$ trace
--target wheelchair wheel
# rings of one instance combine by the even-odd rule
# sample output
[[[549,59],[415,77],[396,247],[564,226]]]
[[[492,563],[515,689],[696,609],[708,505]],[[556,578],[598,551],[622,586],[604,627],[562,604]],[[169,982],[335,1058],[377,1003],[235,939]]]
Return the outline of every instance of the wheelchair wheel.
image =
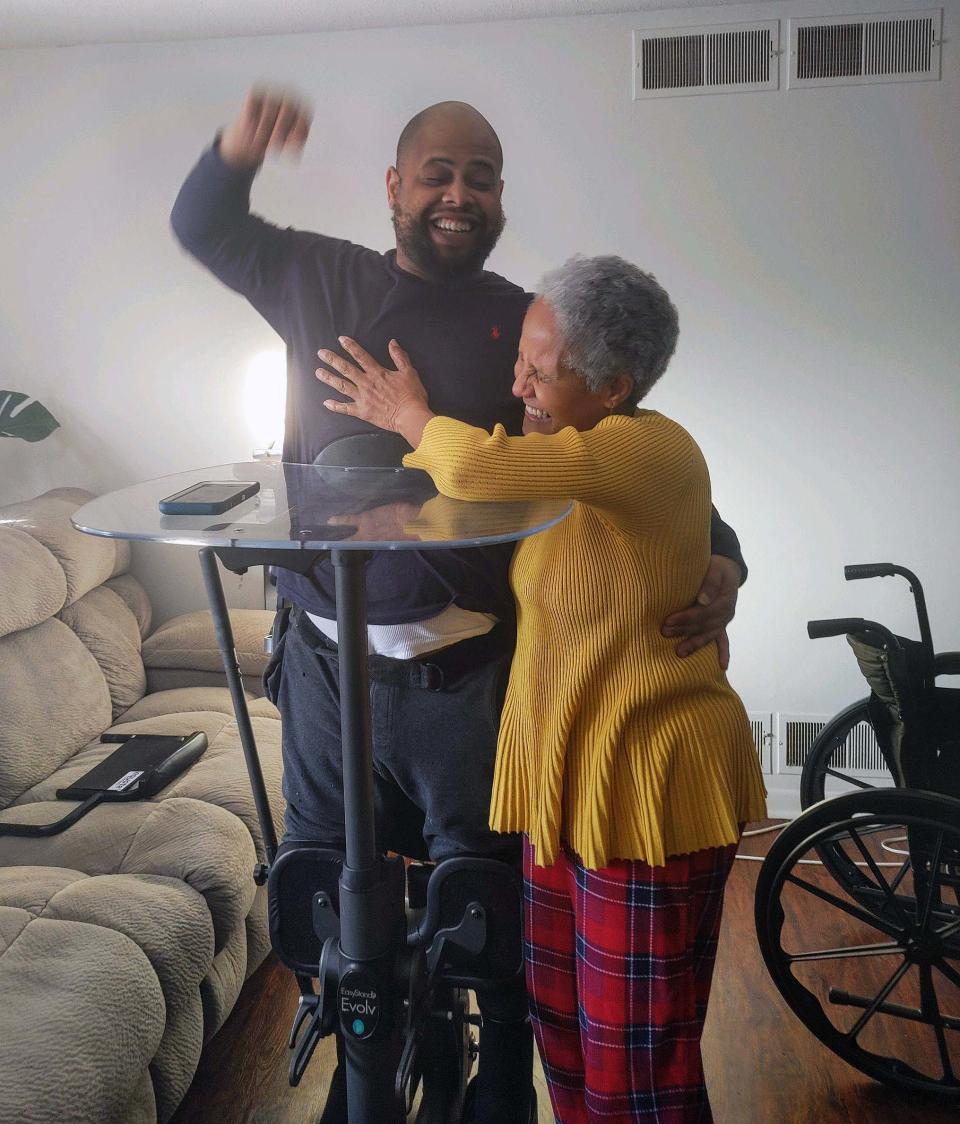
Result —
[[[855,793],[825,801],[806,811],[778,836],[761,868],[756,891],[755,918],[762,955],[776,986],[803,1023],[830,1049],[868,1076],[906,1091],[932,1093],[960,1103],[960,806],[960,800],[917,790],[897,789]],[[864,880],[872,883],[874,908],[864,908],[858,892],[834,880],[815,858],[825,845],[844,851]],[[891,841],[910,853],[910,864],[888,866]]]
[[[868,773],[858,767],[858,757],[862,757],[861,745],[865,735],[872,734],[873,729],[868,709],[868,700],[864,698],[852,704],[831,719],[810,748],[804,763],[800,784],[801,807],[805,810],[822,801],[854,791],[869,791],[895,787],[894,778],[885,765]],[[862,891],[861,904],[870,909],[873,898],[872,885],[841,847],[828,841],[818,849],[818,857],[841,886],[852,892]]]
[[[805,810],[818,802],[852,791],[894,787],[894,778],[886,767],[868,774],[857,767],[858,748],[856,743],[866,731],[872,733],[873,728],[868,709],[868,699],[864,698],[852,704],[836,715],[828,722],[811,747],[804,762],[800,785],[801,808]]]

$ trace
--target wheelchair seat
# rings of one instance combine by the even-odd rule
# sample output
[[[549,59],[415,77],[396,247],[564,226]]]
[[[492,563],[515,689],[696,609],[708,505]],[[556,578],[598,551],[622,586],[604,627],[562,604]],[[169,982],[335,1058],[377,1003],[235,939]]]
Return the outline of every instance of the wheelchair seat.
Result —
[[[846,636],[871,691],[868,708],[879,746],[897,785],[960,797],[960,690],[935,686],[935,660],[925,644],[889,633],[881,634],[869,629]]]

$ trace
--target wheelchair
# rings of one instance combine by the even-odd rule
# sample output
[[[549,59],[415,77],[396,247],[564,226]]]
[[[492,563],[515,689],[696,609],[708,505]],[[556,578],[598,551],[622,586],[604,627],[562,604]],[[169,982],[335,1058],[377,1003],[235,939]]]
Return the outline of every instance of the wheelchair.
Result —
[[[871,690],[869,697],[846,708],[824,729],[807,758],[801,784],[804,811],[778,835],[760,869],[755,898],[755,922],[762,955],[773,981],[792,1010],[819,1040],[858,1070],[901,1091],[932,1094],[960,1105],[960,691],[936,685],[936,676],[960,673],[960,653],[935,654],[921,584],[914,574],[900,565],[884,563],[845,567],[846,580],[898,575],[911,583],[921,639],[902,638],[877,622],[858,618],[810,621],[807,630],[811,638],[845,635]],[[874,731],[886,768],[867,780],[849,765],[848,737],[865,723]]]

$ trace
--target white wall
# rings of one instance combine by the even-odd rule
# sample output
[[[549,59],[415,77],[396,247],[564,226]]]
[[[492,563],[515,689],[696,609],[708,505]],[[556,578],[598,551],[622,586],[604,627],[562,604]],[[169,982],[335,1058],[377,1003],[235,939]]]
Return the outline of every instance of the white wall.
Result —
[[[399,129],[414,111],[445,97],[472,101],[496,124],[504,143],[508,228],[490,266],[527,285],[571,252],[617,252],[655,271],[681,311],[682,337],[676,360],[649,403],[680,419],[699,439],[711,464],[718,507],[740,533],[751,568],[733,631],[733,679],[750,709],[829,713],[862,690],[843,641],[807,641],[806,618],[855,613],[910,623],[903,591],[888,582],[845,587],[840,567],[848,561],[901,560],[925,578],[939,647],[960,647],[960,534],[955,484],[960,477],[958,142],[960,10],[945,11],[943,81],[631,101],[631,29],[781,17],[808,15],[883,9],[875,0],[799,1],[737,8],[157,45],[0,52],[0,286],[0,384],[34,393],[60,418],[64,428],[40,446],[0,441],[0,502],[63,482],[104,490],[158,474],[248,457],[252,444],[238,396],[248,358],[277,341],[255,314],[183,256],[168,233],[167,216],[180,181],[215,129],[230,118],[251,80],[272,79],[299,87],[316,103],[316,129],[301,165],[265,169],[255,193],[255,207],[272,218],[386,248],[392,241],[382,182]],[[171,548],[146,548],[137,557],[164,615],[203,603],[194,560]]]

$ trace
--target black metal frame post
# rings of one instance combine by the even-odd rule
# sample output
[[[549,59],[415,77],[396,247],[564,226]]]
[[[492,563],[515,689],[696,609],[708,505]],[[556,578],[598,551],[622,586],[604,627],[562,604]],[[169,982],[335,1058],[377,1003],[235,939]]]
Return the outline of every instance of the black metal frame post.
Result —
[[[349,1124],[402,1124],[405,1117],[394,1087],[402,1048],[397,980],[398,956],[405,947],[404,870],[401,858],[386,859],[377,852],[374,802],[367,652],[365,569],[371,555],[364,551],[334,550],[338,630],[346,855],[340,882],[340,934],[338,963],[332,970],[338,979],[337,1011],[344,1038]],[[303,572],[315,563],[321,552],[263,550],[259,548],[204,548],[199,551],[205,586],[237,723],[267,859],[256,871],[257,882],[264,881],[277,852],[276,835],[247,705],[217,559],[236,573],[254,565],[273,564]]]
[[[367,552],[333,549],[337,610],[346,857],[340,881],[340,962],[337,1010],[345,1046],[348,1116],[350,1124],[401,1124],[405,1117],[394,1090],[402,1045],[398,1015],[400,1006],[397,990],[397,955],[405,942],[404,879],[402,860],[380,858],[376,845],[369,693],[365,568],[370,556]]]
[[[377,870],[374,814],[367,650],[365,568],[370,556],[368,552],[335,550],[331,552],[335,575],[338,658],[340,677],[341,741],[342,745],[346,854],[345,867],[353,873],[357,888],[374,876]],[[357,949],[361,956],[366,950]]]
[[[202,548],[199,552],[202,571],[218,644],[223,662],[259,823],[268,867],[275,859],[277,847],[277,838],[242,683],[241,675],[215,550],[211,548]],[[260,885],[265,880],[266,869],[258,869],[257,880]]]

